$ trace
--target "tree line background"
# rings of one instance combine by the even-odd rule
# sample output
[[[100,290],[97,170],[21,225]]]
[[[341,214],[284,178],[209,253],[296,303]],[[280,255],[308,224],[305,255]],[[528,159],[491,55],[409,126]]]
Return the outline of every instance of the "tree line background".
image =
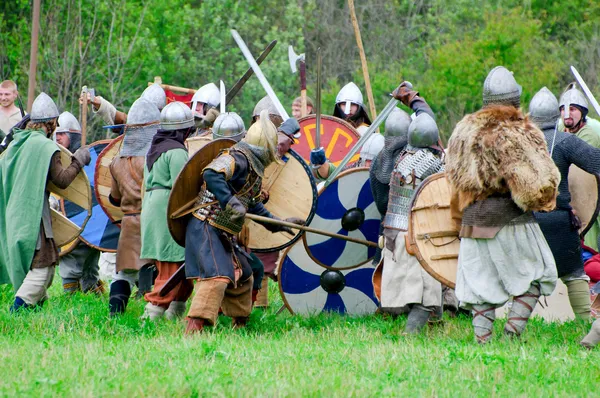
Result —
[[[232,27],[238,30],[256,57],[272,39],[279,42],[261,67],[287,110],[299,92],[299,76],[291,74],[287,53],[288,45],[293,45],[297,53],[306,52],[308,93],[314,99],[316,76],[316,49],[320,46],[323,56],[323,113],[332,113],[336,93],[348,81],[357,82],[367,100],[358,52],[346,0],[169,0],[42,0],[41,24],[36,94],[44,90],[56,100],[59,108],[79,115],[77,99],[82,86],[86,85],[125,111],[155,76],[162,76],[163,83],[192,88],[222,79],[229,89],[249,67],[230,34]],[[355,4],[369,67],[376,107],[379,111],[388,101],[390,92],[403,80],[410,80],[436,111],[441,133],[446,139],[463,115],[481,107],[482,84],[488,71],[496,65],[503,65],[513,71],[517,80],[523,87],[523,106],[544,85],[559,96],[565,85],[574,80],[568,66],[575,65],[594,93],[600,96],[599,68],[600,59],[600,2],[593,0],[554,1],[550,0],[515,0],[475,2],[471,0],[356,0]],[[25,104],[27,92],[32,3],[26,0],[11,0],[0,4],[0,79],[16,80]],[[254,106],[265,93],[255,77],[249,80],[229,107],[248,121]],[[102,133],[97,122],[88,134],[98,139]]]

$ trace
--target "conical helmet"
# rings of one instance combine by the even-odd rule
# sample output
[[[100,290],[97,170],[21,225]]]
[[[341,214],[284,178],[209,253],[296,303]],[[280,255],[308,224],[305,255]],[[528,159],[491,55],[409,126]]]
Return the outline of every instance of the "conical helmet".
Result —
[[[253,111],[253,117],[260,116],[263,110],[267,110],[269,115],[281,116],[278,111],[271,99],[267,96],[265,96],[257,103]]]
[[[194,127],[194,118],[191,109],[185,104],[183,102],[175,101],[165,106],[160,114],[160,122],[162,130],[177,130]]]
[[[212,127],[213,139],[224,138],[234,139],[236,141],[240,141],[246,132],[243,120],[236,112],[227,112],[225,113],[221,113],[216,119]]]
[[[428,113],[421,113],[414,119],[409,127],[408,136],[408,144],[413,147],[424,148],[437,144],[439,139],[439,132],[438,127],[434,119]]]
[[[581,91],[577,89],[575,83],[570,83],[566,91],[561,95],[560,102],[560,108],[564,108],[564,118],[569,118],[569,107],[572,105],[585,109],[585,113],[586,115],[589,109],[589,105],[585,96]]]
[[[352,103],[356,104],[360,107],[364,109],[363,96],[358,86],[354,83],[350,82],[343,87],[339,92],[336,97],[336,104],[346,103],[346,106],[344,112],[349,115],[351,104]]]
[[[133,103],[128,113],[123,142],[120,153],[121,157],[130,156],[145,156],[150,147],[152,139],[160,126],[160,122],[161,114],[155,104],[144,98],[140,98]]]
[[[208,105],[209,107],[214,108],[218,107],[220,103],[220,92],[218,87],[213,83],[209,83],[199,88],[196,92],[192,98],[192,102],[191,109],[195,112],[197,103],[203,103]]]
[[[399,108],[395,108],[389,115],[385,123],[385,137],[407,137],[409,127],[412,121],[410,116],[406,112]]]
[[[167,100],[166,98],[166,94],[163,88],[158,83],[154,83],[146,88],[140,97],[146,99],[150,102],[154,104],[159,110],[159,111],[163,109],[166,105]]]
[[[560,116],[559,105],[555,95],[546,87],[544,87],[536,93],[529,104],[529,114],[532,121],[542,129],[554,128]]]
[[[58,125],[55,132],[60,133],[81,133],[81,127],[77,119],[74,115],[67,111],[65,111],[59,115],[58,120]]]
[[[516,107],[520,107],[520,99],[522,88],[516,81],[512,72],[502,66],[497,66],[491,70],[485,80],[483,90],[483,106],[494,105],[511,105]]]
[[[43,122],[58,118],[60,113],[55,103],[50,96],[43,92],[37,96],[32,105],[30,116],[30,120],[33,122]]]
[[[265,166],[277,160],[277,149],[278,141],[277,130],[275,126],[271,121],[267,110],[266,109],[261,112],[259,121],[251,125],[242,141],[265,151],[264,162]]]

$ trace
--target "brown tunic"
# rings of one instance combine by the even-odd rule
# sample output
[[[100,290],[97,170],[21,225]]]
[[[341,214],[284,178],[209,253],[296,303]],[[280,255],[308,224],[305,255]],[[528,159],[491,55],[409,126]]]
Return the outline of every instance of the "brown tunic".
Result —
[[[51,158],[47,181],[54,183],[58,188],[65,189],[70,185],[82,169],[82,165],[75,158],[67,168],[63,168],[60,156],[60,152],[56,151]],[[35,251],[32,263],[31,268],[44,268],[57,264],[59,257],[57,248],[53,238],[48,238],[47,239],[42,220],[40,224],[41,244],[41,248]],[[45,202],[43,206],[49,206]]]
[[[118,157],[113,160],[110,166],[112,178],[112,185],[110,195],[115,202],[119,203],[124,215],[121,225],[121,232],[118,244],[116,260],[116,270],[117,272],[127,269],[134,270],[138,270],[144,265],[150,262],[145,260],[140,259],[141,245],[141,240],[140,217],[142,205],[141,187],[142,187],[145,157],[141,156],[134,157]]]

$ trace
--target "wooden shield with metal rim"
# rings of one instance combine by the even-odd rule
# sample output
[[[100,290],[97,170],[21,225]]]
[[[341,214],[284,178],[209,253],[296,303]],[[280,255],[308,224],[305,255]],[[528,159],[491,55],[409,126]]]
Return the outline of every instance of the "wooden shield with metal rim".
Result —
[[[233,146],[236,142],[230,139],[218,139],[212,141],[203,147],[191,157],[180,172],[172,187],[168,202],[167,215],[168,228],[173,238],[180,246],[185,247],[185,240],[187,224],[191,214],[182,217],[172,218],[173,215],[192,209],[196,200],[203,183],[203,179],[202,170],[213,160],[219,155],[222,150]]]
[[[185,145],[188,150],[190,158],[194,154],[199,150],[208,144],[208,143],[213,141],[213,137],[211,133],[210,135],[193,137],[189,138],[185,141]]]
[[[328,186],[320,189],[316,212],[310,227],[372,242],[378,242],[381,217],[374,200],[370,186],[369,167],[362,167],[347,170],[343,172]],[[375,248],[360,244],[312,233],[306,233],[303,238],[306,249],[311,259],[321,266],[333,269],[347,269],[354,268],[371,261],[376,252]]]
[[[278,281],[281,295],[285,305],[292,314],[316,315],[323,312],[336,312],[351,315],[366,315],[375,313],[379,305],[374,290],[372,281],[375,268],[372,264],[368,263],[353,269],[337,270],[323,268],[310,258],[302,242],[298,242],[285,251],[278,275]]]
[[[283,164],[273,163],[266,169],[262,184],[262,190],[268,193],[268,199],[265,206],[273,215],[281,219],[296,217],[305,220],[306,224],[310,223],[315,213],[317,202],[317,194],[315,182],[310,169],[300,156],[294,150],[290,150],[282,158]],[[262,226],[252,221],[246,221],[249,228],[249,242],[248,247],[255,252],[271,252],[281,250],[289,246],[301,238],[302,234],[297,230],[293,236],[285,232],[271,233]]]
[[[321,115],[321,133],[320,142],[326,153],[327,159],[336,166],[354,146],[361,136],[354,127],[345,121],[335,117],[326,115]],[[295,138],[294,149],[307,163],[310,163],[310,154],[311,150],[315,149],[316,119],[316,115],[308,115],[298,120],[300,127],[299,137]],[[360,154],[358,150],[355,155],[349,162],[352,163],[358,161]]]
[[[444,173],[437,173],[425,179],[417,189],[411,203],[411,210],[409,214],[409,231],[407,237],[407,250],[416,257],[425,270],[437,280],[451,288],[455,287],[460,241],[450,213],[450,201],[451,197],[450,186]]]
[[[598,216],[600,208],[600,179],[599,175],[589,174],[575,165],[571,165],[569,169],[568,183],[571,196],[571,205],[582,223],[579,235],[583,238],[592,226]]]
[[[47,187],[49,192],[64,200],[71,202],[81,208],[80,217],[77,224],[58,211],[51,209],[52,226],[55,244],[59,247],[67,244],[73,241],[81,234],[92,214],[92,195],[90,183],[86,174],[83,169],[66,189],[61,189],[49,182]],[[61,160],[63,167],[67,167],[72,161],[72,154],[64,147],[58,145],[61,153]]]
[[[123,217],[123,213],[120,207],[113,206],[108,199],[112,185],[112,176],[109,167],[115,157],[119,155],[123,139],[122,135],[110,141],[101,152],[95,165],[94,176],[94,190],[97,201],[101,208],[109,219],[120,228],[120,223]]]

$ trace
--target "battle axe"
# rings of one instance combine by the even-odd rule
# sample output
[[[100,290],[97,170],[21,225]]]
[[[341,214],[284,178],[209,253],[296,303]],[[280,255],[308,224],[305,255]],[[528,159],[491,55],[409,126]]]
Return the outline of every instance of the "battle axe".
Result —
[[[301,116],[303,117],[308,114],[307,105],[306,82],[306,68],[305,55],[304,53],[299,55],[295,53],[291,44],[288,49],[288,56],[292,73],[295,74],[299,70],[300,79],[301,101]]]

